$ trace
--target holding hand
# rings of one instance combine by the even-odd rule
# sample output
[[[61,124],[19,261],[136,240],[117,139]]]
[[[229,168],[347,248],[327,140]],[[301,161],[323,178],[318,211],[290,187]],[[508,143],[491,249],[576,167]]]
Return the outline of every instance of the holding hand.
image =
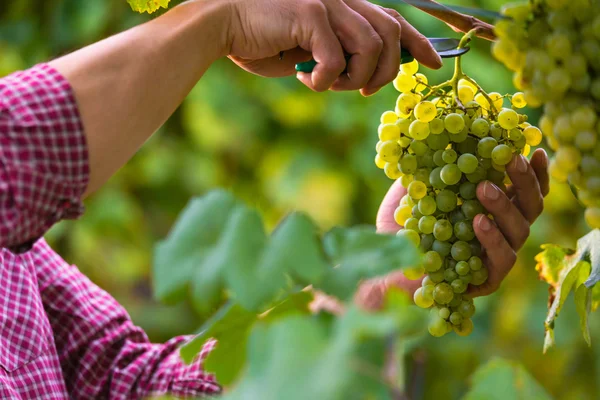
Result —
[[[314,58],[318,63],[312,74],[298,73],[298,79],[314,91],[335,90],[361,90],[363,95],[371,95],[390,82],[397,76],[400,62],[400,46],[406,48],[423,65],[436,69],[442,66],[442,61],[426,38],[422,35],[394,10],[379,7],[365,0],[230,0],[230,16],[229,57],[242,68],[257,75],[272,77],[288,76],[295,73],[295,64]],[[351,54],[347,74],[341,75],[346,67],[344,52]],[[279,55],[281,51],[285,52],[282,60]]]

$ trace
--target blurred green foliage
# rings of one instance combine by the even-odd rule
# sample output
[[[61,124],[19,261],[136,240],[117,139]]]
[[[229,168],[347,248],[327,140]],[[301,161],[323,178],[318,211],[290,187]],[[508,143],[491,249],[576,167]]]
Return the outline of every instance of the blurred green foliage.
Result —
[[[262,212],[271,229],[290,210],[304,210],[326,230],[334,225],[373,224],[379,202],[391,183],[374,165],[376,130],[381,112],[393,107],[396,95],[391,85],[368,99],[356,93],[312,93],[292,78],[268,80],[245,73],[226,60],[217,61],[169,121],[109,183],[86,201],[87,213],[78,221],[59,224],[46,236],[57,251],[125,305],[135,322],[145,328],[153,340],[161,341],[178,334],[194,332],[203,321],[189,306],[165,307],[152,300],[149,280],[152,245],[164,237],[189,198],[217,187],[226,188]],[[425,338],[410,344],[407,359],[408,389],[414,399],[456,398],[467,390],[471,374],[478,365],[496,356],[517,360],[557,399],[595,399],[600,391],[600,353],[597,346],[588,349],[578,329],[578,318],[572,302],[568,301],[556,328],[557,347],[548,354],[542,356],[543,326],[547,303],[547,287],[536,278],[534,257],[542,243],[551,242],[571,247],[586,230],[579,207],[567,187],[554,185],[542,216],[532,229],[532,234],[516,266],[497,294],[478,301],[474,335],[467,337]],[[135,14],[125,0],[21,0],[0,2],[0,76],[26,68],[98,40],[154,17]],[[465,71],[490,91],[513,92],[510,73],[489,55],[489,43],[478,39],[463,63]],[[446,26],[425,14],[395,2],[399,11],[427,36],[458,36]],[[498,9],[503,2],[499,0],[460,1],[460,5]],[[448,78],[452,67],[449,62],[441,70],[427,73],[430,83]],[[600,336],[600,321],[594,314],[590,322],[593,337]],[[531,120],[536,123],[538,112],[531,111]]]

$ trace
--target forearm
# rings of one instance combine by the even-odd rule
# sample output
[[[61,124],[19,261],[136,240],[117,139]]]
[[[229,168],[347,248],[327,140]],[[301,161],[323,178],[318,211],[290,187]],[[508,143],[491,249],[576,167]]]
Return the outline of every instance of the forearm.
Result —
[[[97,189],[130,158],[145,141],[166,121],[213,62],[227,53],[228,11],[225,1],[199,0],[182,4],[159,18],[55,60],[49,63],[65,76],[73,88],[82,118],[89,152],[90,180],[86,195]]]

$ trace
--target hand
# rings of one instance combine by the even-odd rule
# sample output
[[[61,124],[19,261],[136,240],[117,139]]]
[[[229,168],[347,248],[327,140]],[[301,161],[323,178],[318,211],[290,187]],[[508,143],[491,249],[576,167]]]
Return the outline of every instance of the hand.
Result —
[[[314,58],[319,63],[311,74],[297,73],[298,79],[314,91],[335,90],[361,90],[363,95],[372,95],[396,77],[400,61],[400,44],[425,66],[436,69],[443,63],[427,39],[394,10],[379,7],[366,0],[229,0],[231,8],[229,47],[229,57],[242,68],[254,74],[270,77],[288,76],[295,73],[295,64]],[[341,75],[346,66],[344,51],[352,55],[348,65],[348,74]],[[285,51],[283,60],[279,56],[281,51]]]
[[[543,211],[543,199],[549,192],[548,158],[544,150],[539,149],[534,152],[530,163],[524,156],[515,156],[507,167],[507,171],[512,183],[505,192],[490,182],[481,182],[477,189],[477,196],[483,206],[494,216],[494,222],[482,214],[476,216],[473,222],[474,231],[483,248],[482,260],[489,270],[488,280],[481,286],[469,286],[468,295],[475,297],[487,295],[496,291],[516,262],[516,252],[522,247],[529,235],[531,225]],[[412,294],[420,285],[421,280],[409,280],[400,272],[395,272],[383,278],[371,280],[363,284],[357,293],[357,301],[368,309],[375,309],[381,306],[388,288],[393,285]],[[380,206],[377,218],[377,228],[380,233],[396,233],[401,227],[395,222],[394,212],[406,191],[397,180],[391,187]]]

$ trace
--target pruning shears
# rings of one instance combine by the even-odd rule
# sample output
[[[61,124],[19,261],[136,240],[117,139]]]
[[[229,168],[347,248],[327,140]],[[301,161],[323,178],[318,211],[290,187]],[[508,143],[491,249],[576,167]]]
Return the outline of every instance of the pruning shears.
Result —
[[[427,38],[441,58],[450,58],[457,57],[469,51],[471,47],[465,46],[459,49],[458,46],[461,39],[451,38]],[[308,73],[312,72],[317,63],[314,59],[309,61],[297,64],[296,67],[296,71]],[[414,60],[414,58],[407,49],[401,48],[401,64],[405,64]],[[346,54],[346,62],[348,62],[351,56]]]

